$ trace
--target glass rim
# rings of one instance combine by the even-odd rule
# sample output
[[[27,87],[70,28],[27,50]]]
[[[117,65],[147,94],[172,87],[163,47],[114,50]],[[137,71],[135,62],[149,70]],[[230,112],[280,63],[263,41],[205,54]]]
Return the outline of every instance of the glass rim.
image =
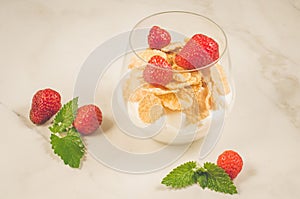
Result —
[[[153,67],[155,67],[161,70],[171,70],[169,69],[165,69],[152,64],[150,64],[141,57],[138,54],[136,50],[135,51],[132,42],[132,37],[134,30],[136,30],[141,23],[146,20],[152,17],[160,15],[173,13],[186,14],[192,15],[203,18],[204,19],[211,23],[220,30],[224,38],[225,43],[222,52],[219,52],[219,58],[212,62],[204,66],[192,69],[188,69],[180,70],[170,69],[174,72],[182,73],[187,72],[189,72],[200,71],[211,67],[218,63],[219,61],[224,55],[228,47],[228,42],[226,34],[221,26],[219,25],[211,19],[203,15],[198,14],[193,12],[187,11],[173,10],[175,11],[167,11],[155,13],[143,18],[136,23],[130,32],[129,37],[129,45],[132,51],[135,55],[136,56],[146,64],[144,65],[150,65]]]

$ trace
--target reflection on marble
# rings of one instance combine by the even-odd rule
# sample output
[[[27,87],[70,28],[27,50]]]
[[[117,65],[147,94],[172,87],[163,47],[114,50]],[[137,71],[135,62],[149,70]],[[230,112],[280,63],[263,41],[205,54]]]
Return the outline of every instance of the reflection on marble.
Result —
[[[2,0],[0,4],[0,92],[0,108],[1,132],[0,150],[2,155],[0,175],[1,177],[0,198],[60,198],[61,193],[71,198],[184,198],[262,198],[299,198],[300,175],[298,171],[300,164],[298,156],[300,137],[300,59],[298,47],[300,40],[300,0],[283,1],[279,0],[227,1],[219,0],[187,1],[175,0],[168,2],[141,0],[123,0],[103,1],[89,0],[84,2],[67,0],[63,1],[53,1],[35,0],[28,1],[12,0]],[[58,157],[53,154],[49,141],[50,133],[47,128],[47,124],[40,126],[33,125],[28,119],[29,109],[32,96],[36,90],[47,87],[55,88],[62,94],[64,103],[72,97],[74,85],[81,65],[92,50],[112,36],[128,30],[140,19],[153,13],[168,10],[183,10],[195,12],[211,18],[223,27],[228,37],[237,94],[235,104],[226,124],[222,137],[214,150],[204,161],[214,161],[223,150],[230,148],[239,151],[245,160],[245,166],[240,175],[235,181],[239,191],[238,196],[227,196],[206,190],[204,191],[195,186],[179,191],[169,190],[160,185],[161,178],[175,166],[189,160],[197,160],[200,141],[191,146],[187,153],[171,166],[154,173],[143,175],[133,175],[117,172],[102,165],[87,154],[81,168],[77,170],[66,167]]]

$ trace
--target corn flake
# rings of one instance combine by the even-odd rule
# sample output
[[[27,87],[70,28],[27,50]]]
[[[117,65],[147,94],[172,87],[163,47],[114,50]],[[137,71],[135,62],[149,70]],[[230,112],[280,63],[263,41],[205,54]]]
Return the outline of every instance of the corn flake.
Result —
[[[181,105],[176,95],[177,94],[171,93],[169,94],[167,94],[159,96],[160,100],[161,99],[163,106],[169,109],[174,111],[178,111],[181,110]]]
[[[186,115],[188,120],[193,123],[196,123],[204,119],[209,116],[211,107],[211,92],[208,87],[204,83],[205,87],[201,87],[200,89],[196,90],[195,91],[194,96],[195,94],[194,100],[194,104],[188,109],[184,111]]]
[[[161,49],[163,52],[168,52],[166,53],[171,52],[179,52],[181,48],[182,49],[183,48],[183,44],[180,42],[173,42],[166,46]]]
[[[153,123],[163,115],[163,108],[161,104],[161,100],[159,98],[152,94],[148,94],[139,102],[138,109],[139,116],[142,121],[146,123]]]
[[[193,85],[197,85],[201,83],[202,81],[202,76],[201,72],[197,71],[193,71],[195,72],[191,72],[191,78],[186,82],[190,83],[188,84],[192,86]]]
[[[172,69],[176,70],[177,70],[177,71],[173,73],[173,79],[176,81],[181,82],[185,82],[191,79],[192,75],[190,72],[181,72],[182,69],[178,67],[175,67]]]
[[[159,96],[160,100],[161,99],[163,106],[169,109],[174,111],[178,111],[186,109],[193,105],[193,97],[189,93],[184,90],[181,90],[176,93],[172,93],[164,95]]]
[[[162,87],[156,87],[150,84],[144,84],[142,88],[144,90],[155,95],[163,95],[176,92],[178,90],[172,90]]]
[[[141,87],[139,88],[137,88],[131,95],[130,94],[129,101],[134,102],[138,102],[142,100],[148,93],[149,95],[149,92],[145,90]]]

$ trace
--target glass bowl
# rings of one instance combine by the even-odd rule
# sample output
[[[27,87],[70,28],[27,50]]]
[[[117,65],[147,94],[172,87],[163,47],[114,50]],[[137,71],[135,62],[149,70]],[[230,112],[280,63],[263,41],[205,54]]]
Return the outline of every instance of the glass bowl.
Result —
[[[195,13],[178,11],[172,11],[154,14],[143,19],[134,26],[129,37],[129,45],[130,51],[125,57],[121,77],[116,91],[118,107],[122,107],[126,113],[122,114],[118,112],[113,114],[120,129],[127,134],[134,137],[144,139],[152,139],[165,144],[186,144],[204,137],[209,132],[215,113],[222,112],[228,113],[232,105],[234,94],[233,80],[231,74],[231,65],[228,51],[226,35],[220,26],[208,18]]]

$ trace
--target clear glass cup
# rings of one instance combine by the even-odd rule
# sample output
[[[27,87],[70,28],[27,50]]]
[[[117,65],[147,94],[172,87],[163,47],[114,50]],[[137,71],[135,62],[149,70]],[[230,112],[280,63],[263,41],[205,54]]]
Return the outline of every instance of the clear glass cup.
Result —
[[[123,66],[122,76],[117,91],[118,95],[116,103],[117,107],[121,107],[125,110],[127,114],[122,114],[114,113],[115,119],[120,129],[131,136],[141,138],[150,138],[162,143],[169,144],[185,144],[203,138],[208,132],[211,127],[212,121],[214,114],[221,111],[227,114],[231,108],[234,96],[234,91],[233,80],[231,74],[231,68],[230,57],[228,52],[226,35],[220,26],[208,18],[194,13],[178,11],[172,11],[155,14],[143,19],[135,25],[131,32],[129,40],[130,53],[126,54]],[[194,39],[190,39],[196,34],[201,34],[213,39],[218,45],[218,58],[209,60],[206,56],[202,57],[203,53],[199,59],[208,59],[208,61],[201,61],[202,65],[198,65],[198,57],[194,60],[195,54],[190,59],[189,55],[180,54],[187,44],[193,46]],[[165,30],[170,34],[171,42],[169,45],[157,49],[149,48],[148,38],[150,30],[153,26],[157,26]],[[148,61],[154,56],[158,56],[167,61],[170,67],[161,67]],[[176,58],[179,55],[185,58],[189,66],[181,66]],[[194,44],[199,48],[199,44]]]

